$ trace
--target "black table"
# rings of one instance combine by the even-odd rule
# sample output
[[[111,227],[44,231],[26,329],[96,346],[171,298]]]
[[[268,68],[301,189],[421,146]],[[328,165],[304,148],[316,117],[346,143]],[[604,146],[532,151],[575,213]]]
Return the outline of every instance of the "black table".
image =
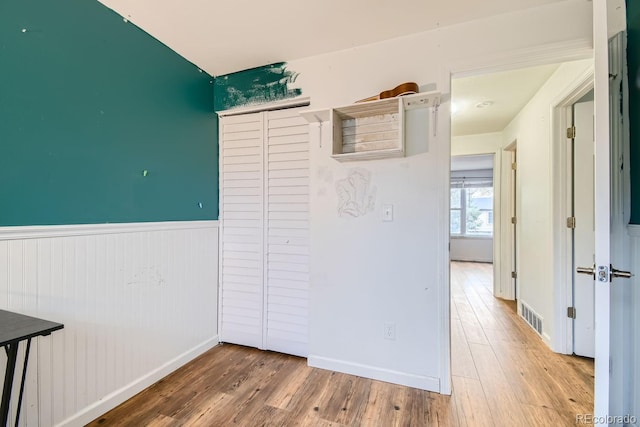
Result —
[[[15,425],[18,426],[22,398],[23,396],[27,365],[31,341],[33,337],[49,335],[52,332],[63,328],[63,324],[53,322],[4,310],[0,310],[0,345],[4,347],[7,354],[7,361],[2,396],[2,400],[0,406],[0,427],[6,427],[8,421],[10,397],[14,378],[17,358],[17,354],[20,341],[27,341],[25,356],[16,416]]]

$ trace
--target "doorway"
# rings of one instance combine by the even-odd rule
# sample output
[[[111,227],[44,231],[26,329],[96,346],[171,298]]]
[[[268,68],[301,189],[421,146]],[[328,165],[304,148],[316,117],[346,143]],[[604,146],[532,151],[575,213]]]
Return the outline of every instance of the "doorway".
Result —
[[[517,312],[554,352],[573,354],[573,329],[567,330],[567,307],[573,307],[573,279],[569,274],[571,265],[558,265],[573,259],[568,249],[573,250],[573,242],[565,239],[568,235],[566,201],[571,193],[565,184],[568,158],[565,152],[559,157],[557,139],[559,122],[556,109],[570,107],[591,89],[593,77],[593,63],[590,59],[516,70],[452,79],[452,156],[486,154],[490,153],[496,158],[494,176],[496,196],[494,242],[494,297],[517,302]],[[505,115],[506,106],[514,102],[509,97],[520,91],[531,82],[527,97],[521,99],[510,115]],[[458,125],[457,121],[470,111],[475,119]],[[566,270],[567,277],[560,277],[560,267]],[[562,147],[567,147],[565,126]],[[476,95],[475,99],[465,100],[468,94]]]
[[[451,202],[450,217],[450,258],[454,261],[460,261],[477,262],[493,264],[494,256],[494,246],[493,242],[495,194],[494,187],[494,155],[456,156],[451,158],[450,198]]]

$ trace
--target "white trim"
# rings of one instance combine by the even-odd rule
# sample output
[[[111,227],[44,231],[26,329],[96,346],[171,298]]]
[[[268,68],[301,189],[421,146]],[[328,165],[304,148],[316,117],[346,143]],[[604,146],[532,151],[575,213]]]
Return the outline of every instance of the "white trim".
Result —
[[[21,226],[0,227],[0,241],[60,237],[115,234],[128,233],[162,231],[199,229],[218,228],[219,224],[219,220],[203,220],[201,221],[182,221],[160,222],[119,223],[97,224],[53,225]]]
[[[305,106],[310,106],[310,97],[297,97],[295,98],[267,103],[250,105],[249,106],[239,107],[218,111],[216,112],[219,117],[224,117],[237,115],[254,113],[273,110]]]
[[[382,381],[435,392],[440,392],[440,382],[438,378],[423,376],[397,371],[335,359],[311,355],[308,358],[308,365],[312,367],[350,374]]]
[[[219,341],[217,335],[183,353],[172,360],[143,376],[133,381],[120,389],[113,392],[83,410],[64,420],[55,426],[72,426],[85,425],[134,396],[197,357],[218,345]]]
[[[268,334],[269,296],[268,288],[269,274],[268,262],[269,252],[268,238],[269,228],[268,224],[269,218],[269,192],[270,188],[269,183],[269,121],[268,112],[261,113],[263,135],[262,136],[262,153],[261,157],[262,167],[262,214],[260,219],[262,231],[261,237],[262,255],[261,259],[262,265],[262,283],[261,292],[262,310],[261,327],[262,333],[261,344],[258,348],[263,350],[267,349]]]
[[[639,238],[640,236],[640,225],[636,224],[630,224],[628,225],[627,226],[627,231],[629,236],[632,237]]]
[[[593,0],[593,28],[594,62],[595,140],[595,266],[608,266],[611,262],[611,207],[610,203],[612,190],[610,181],[611,171],[610,155],[611,147],[610,137],[609,72],[609,61],[610,55],[608,41],[607,0]],[[610,345],[611,291],[609,282],[600,282],[596,280],[595,285],[595,320],[594,412],[594,416],[605,417],[609,415],[610,399]]]
[[[425,384],[422,388],[427,389],[437,387],[436,391],[442,394],[450,395],[452,390],[451,379],[451,322],[450,265],[450,189],[451,124],[450,99],[441,105],[442,114],[429,114],[430,119],[429,129],[438,129],[438,142],[435,146],[436,158],[447,160],[438,163],[437,182],[441,183],[443,190],[437,192],[439,211],[441,216],[438,221],[439,229],[437,247],[439,271],[437,275],[437,282],[443,286],[438,286],[438,343],[440,343],[440,366],[438,374],[439,378],[437,385],[431,378],[424,378]],[[451,76],[447,75],[446,85],[450,85]]]
[[[218,299],[217,303],[218,307],[217,316],[217,329],[220,341],[224,343],[224,334],[222,328],[222,304],[223,290],[222,286],[223,280],[223,259],[224,241],[223,237],[224,229],[224,187],[223,183],[224,175],[224,170],[223,147],[224,141],[223,137],[224,133],[224,121],[221,117],[218,124],[218,198],[218,216],[219,220],[218,245],[218,287],[217,291]]]
[[[536,46],[531,48],[523,49],[480,58],[469,59],[465,58],[458,62],[450,64],[449,72],[457,78],[465,77],[542,65],[592,58],[593,54],[592,40],[575,40]]]
[[[517,194],[516,183],[514,183],[514,172],[512,168],[514,161],[514,153],[517,153],[517,140],[514,140],[506,146],[500,149],[498,156],[501,168],[498,177],[500,183],[499,204],[500,216],[497,220],[494,212],[494,226],[498,224],[500,240],[494,256],[494,295],[507,300],[516,300],[516,288],[515,284],[517,279],[513,279],[512,272],[517,271],[517,248],[514,244],[518,225],[511,222],[512,217],[519,217],[515,204],[520,198],[513,199]],[[516,168],[515,173],[517,178],[517,155],[515,155]],[[521,313],[519,304],[516,312]],[[494,182],[496,178],[494,173]]]

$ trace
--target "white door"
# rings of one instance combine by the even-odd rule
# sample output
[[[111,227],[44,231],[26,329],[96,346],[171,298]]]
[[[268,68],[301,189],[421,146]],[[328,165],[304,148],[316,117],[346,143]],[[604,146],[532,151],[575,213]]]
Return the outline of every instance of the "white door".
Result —
[[[220,267],[221,275],[219,296],[220,308],[220,341],[263,348],[264,254],[264,164],[263,151],[264,125],[261,113],[220,118]]]
[[[220,216],[221,227],[220,341],[228,342],[302,356],[307,356],[308,326],[309,240],[309,157],[308,124],[299,114],[300,109],[288,109],[226,117],[220,120]]]
[[[575,226],[573,230],[573,250],[574,266],[594,266],[594,172],[593,101],[577,103],[573,107],[573,121],[576,131],[573,141],[573,214],[575,221]],[[574,271],[573,292],[575,315],[573,322],[573,335],[574,339],[573,352],[578,355],[593,358],[595,354],[594,301],[594,285],[593,276],[580,274]]]
[[[623,294],[616,291],[630,284],[629,280],[611,277],[611,268],[623,269],[625,225],[624,203],[625,195],[623,168],[624,139],[619,131],[614,132],[620,113],[620,85],[615,82],[624,76],[620,65],[624,58],[623,37],[614,38],[613,43],[609,44],[607,0],[593,0],[594,33],[595,139],[595,274],[595,323],[596,327],[595,354],[595,403],[594,414],[605,422],[610,415],[623,415],[618,412],[626,407],[631,408],[628,404],[619,404],[629,398],[627,389],[620,383],[632,377],[630,371],[633,361],[632,357],[619,354],[624,347],[623,338],[630,335],[628,329],[635,327],[630,323],[616,323],[617,316],[631,301],[625,303]],[[614,325],[625,331],[611,329]]]
[[[267,133],[265,158],[266,162],[265,191],[265,222],[266,262],[265,275],[266,281],[264,313],[265,331],[265,345],[267,349],[305,357],[308,353],[308,318],[310,213],[309,208],[309,139],[308,122],[299,115],[299,109],[286,109],[268,112],[266,116]]]
[[[611,172],[611,235],[610,254],[613,268],[623,271],[613,271],[613,279],[610,284],[610,340],[609,415],[616,417],[627,425],[639,425],[638,402],[639,398],[638,375],[638,319],[638,279],[630,280],[624,277],[632,266],[637,269],[638,249],[638,238],[634,236],[632,248],[626,228],[630,218],[630,201],[629,150],[627,121],[622,118],[628,117],[627,104],[628,106],[625,72],[625,33],[620,33],[610,40],[609,72],[610,76],[610,123],[612,167]]]

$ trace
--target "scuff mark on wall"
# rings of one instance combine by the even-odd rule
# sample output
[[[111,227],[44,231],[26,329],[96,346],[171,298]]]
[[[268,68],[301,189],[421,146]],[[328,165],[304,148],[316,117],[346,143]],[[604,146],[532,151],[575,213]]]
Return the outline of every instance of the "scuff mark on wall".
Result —
[[[216,77],[214,81],[214,111],[220,111],[245,106],[283,100],[300,96],[303,91],[299,88],[292,88],[291,84],[295,82],[298,73],[288,70],[285,61]]]
[[[166,282],[163,276],[157,267],[147,267],[142,269],[138,272],[133,275],[126,283],[129,285],[136,285],[163,286]]]

